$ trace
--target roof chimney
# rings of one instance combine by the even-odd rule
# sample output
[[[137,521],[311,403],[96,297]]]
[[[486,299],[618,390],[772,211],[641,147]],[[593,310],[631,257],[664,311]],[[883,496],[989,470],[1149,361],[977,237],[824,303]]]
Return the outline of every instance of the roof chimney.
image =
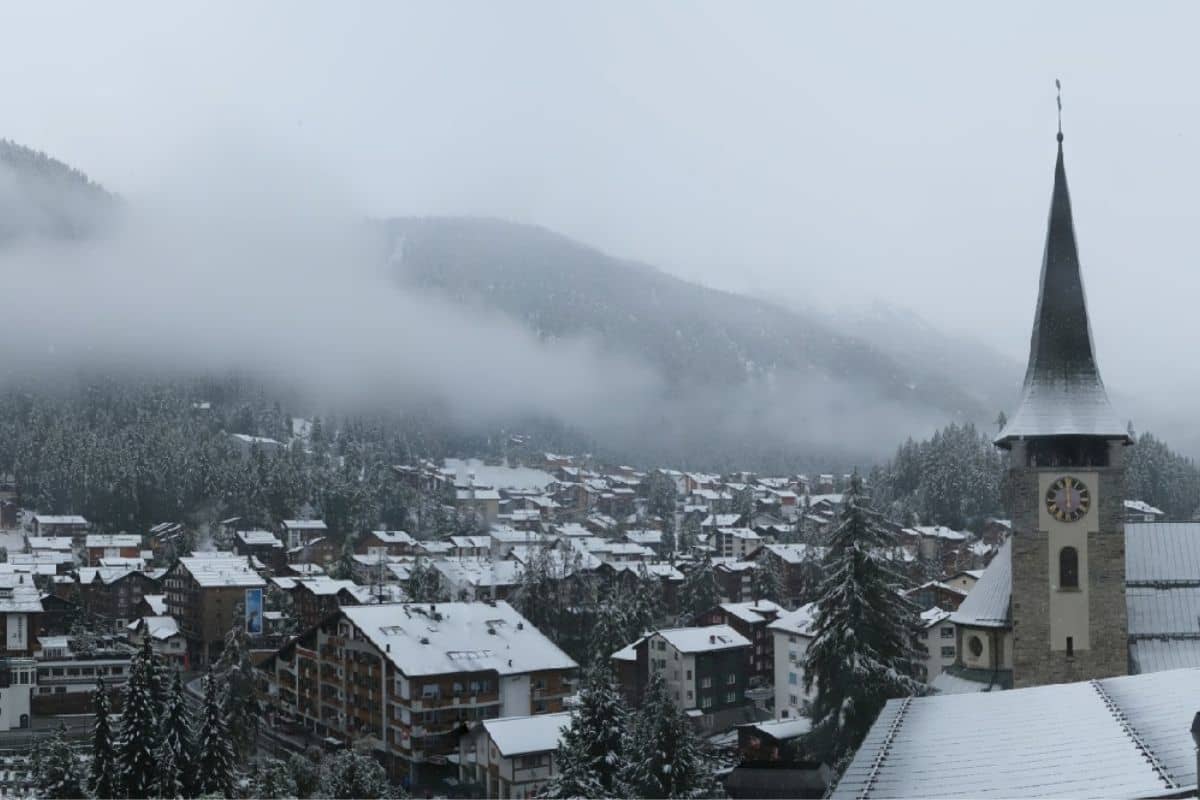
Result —
[[[710,644],[716,644],[716,640],[718,638],[714,635],[710,635]]]

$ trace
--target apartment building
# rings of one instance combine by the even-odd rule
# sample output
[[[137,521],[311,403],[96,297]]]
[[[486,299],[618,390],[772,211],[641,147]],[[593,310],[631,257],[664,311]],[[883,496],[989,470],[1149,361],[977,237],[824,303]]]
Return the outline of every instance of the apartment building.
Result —
[[[447,757],[456,751],[462,725],[487,719],[559,712],[572,690],[577,664],[504,601],[421,604],[399,603],[344,607],[280,649],[262,665],[269,676],[266,689],[275,709],[317,734],[348,740],[370,736],[394,780],[408,776],[413,782],[430,773],[448,770]]]

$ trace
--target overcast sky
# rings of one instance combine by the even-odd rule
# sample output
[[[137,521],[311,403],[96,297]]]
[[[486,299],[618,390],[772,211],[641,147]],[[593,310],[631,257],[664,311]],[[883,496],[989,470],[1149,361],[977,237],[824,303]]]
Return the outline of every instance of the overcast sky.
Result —
[[[349,212],[374,214],[481,214],[540,224],[709,285],[829,306],[883,299],[919,313],[950,331],[969,333],[1023,362],[1028,344],[1054,158],[1054,78],[1063,78],[1067,162],[1094,329],[1106,379],[1118,389],[1161,395],[1200,387],[1190,350],[1199,330],[1195,221],[1199,218],[1200,118],[1195,40],[1200,7],[1192,5],[1028,4],[690,3],[240,3],[9,3],[0,19],[0,135],[43,150],[126,195],[153,194],[174,164],[231,148],[297,167],[311,191],[331,195]]]

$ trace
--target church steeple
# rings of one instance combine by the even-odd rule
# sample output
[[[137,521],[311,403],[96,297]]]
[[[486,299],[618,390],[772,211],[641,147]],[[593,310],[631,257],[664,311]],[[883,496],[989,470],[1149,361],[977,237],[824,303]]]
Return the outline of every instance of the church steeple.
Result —
[[[1126,430],[1112,410],[1096,364],[1081,274],[1064,163],[1060,115],[1057,158],[1042,267],[1039,297],[1032,333],[1029,359],[1020,406],[994,443],[1007,449],[1015,440],[1053,436],[1084,436],[1128,440]]]

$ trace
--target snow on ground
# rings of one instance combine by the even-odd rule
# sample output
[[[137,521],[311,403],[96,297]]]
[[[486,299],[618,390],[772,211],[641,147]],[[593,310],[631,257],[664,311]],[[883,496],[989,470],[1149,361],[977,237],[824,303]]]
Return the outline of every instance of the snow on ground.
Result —
[[[14,530],[10,529],[0,530],[0,547],[5,548],[7,552],[12,553],[23,552],[25,544],[25,531],[18,529]]]
[[[475,472],[475,484],[500,489],[510,489],[520,491],[539,491],[557,480],[551,475],[541,470],[531,468],[485,465],[480,459],[446,459],[443,467],[456,473],[456,484],[466,485],[469,473]]]

